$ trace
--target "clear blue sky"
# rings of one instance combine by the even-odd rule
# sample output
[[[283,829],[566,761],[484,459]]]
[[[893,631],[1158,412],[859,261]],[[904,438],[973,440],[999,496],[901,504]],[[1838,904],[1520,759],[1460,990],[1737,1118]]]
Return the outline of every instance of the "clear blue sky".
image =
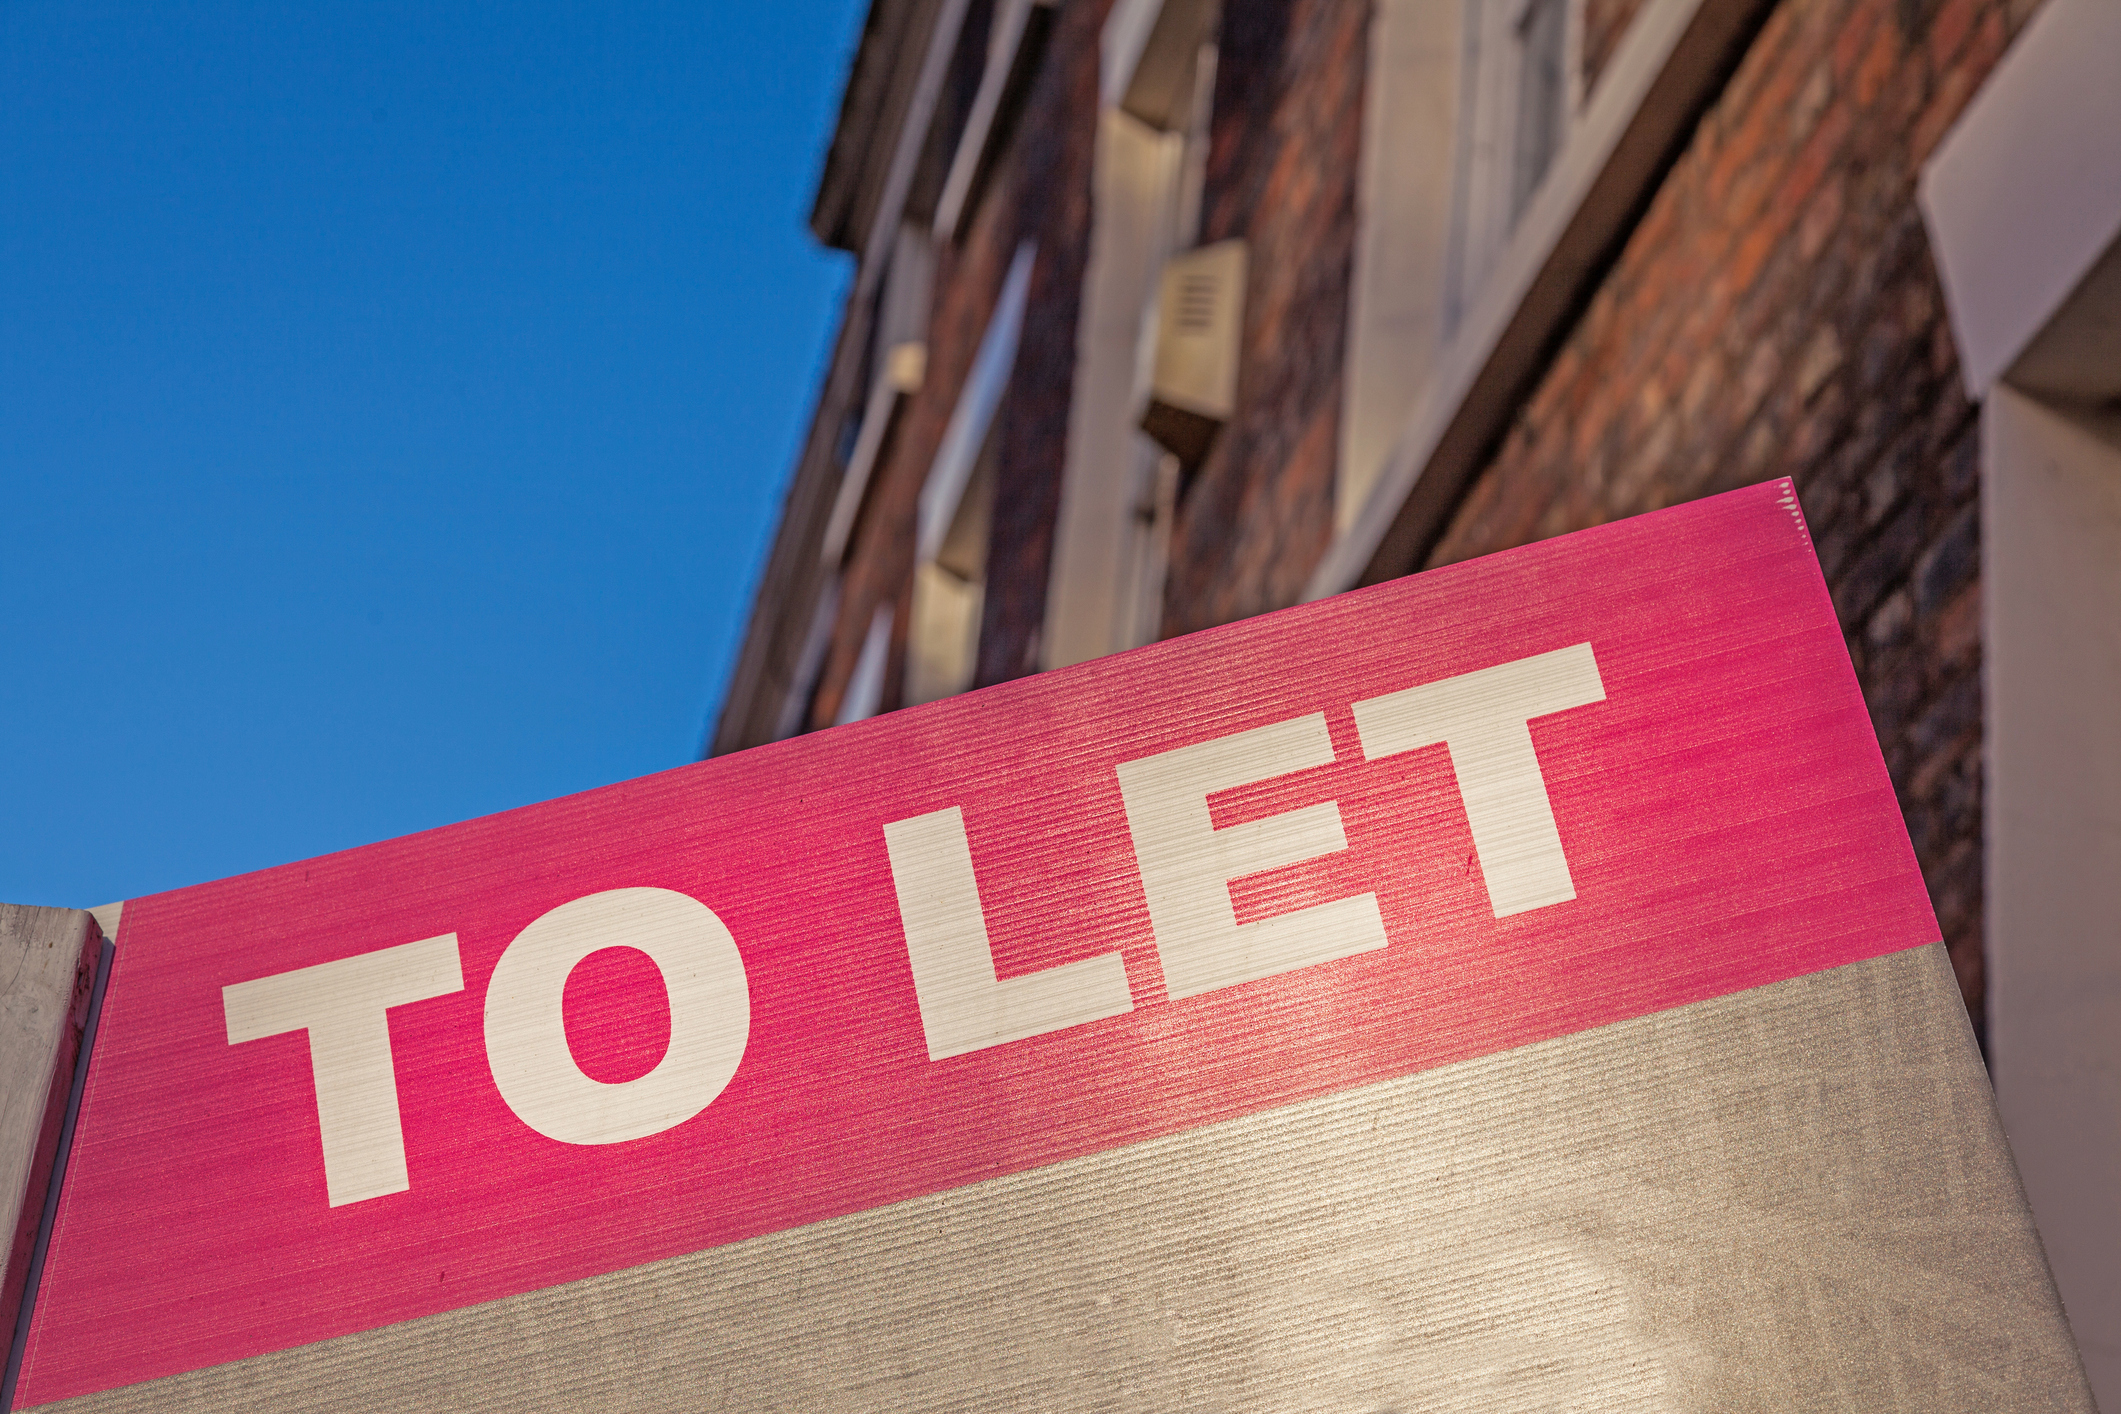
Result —
[[[263,4],[5,0],[0,28],[0,901],[87,906],[306,857],[612,782],[693,760],[719,698],[849,269],[810,240],[803,222],[864,6],[855,0]]]

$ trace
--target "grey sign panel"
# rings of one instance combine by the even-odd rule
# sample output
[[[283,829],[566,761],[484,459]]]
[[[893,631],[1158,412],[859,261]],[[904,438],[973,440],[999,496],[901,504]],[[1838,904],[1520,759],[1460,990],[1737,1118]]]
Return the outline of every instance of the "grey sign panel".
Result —
[[[1875,959],[690,1256],[48,1407],[78,1411],[337,1410],[1333,1410],[1396,1411],[1897,1409],[1931,1413],[2093,1408],[1941,945]]]

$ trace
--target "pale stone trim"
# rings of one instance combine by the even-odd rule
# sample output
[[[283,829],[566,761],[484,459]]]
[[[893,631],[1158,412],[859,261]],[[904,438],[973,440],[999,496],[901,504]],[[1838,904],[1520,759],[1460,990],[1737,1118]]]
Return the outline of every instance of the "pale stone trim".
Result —
[[[1968,393],[1977,400],[2011,372],[2121,237],[2121,6],[2109,0],[2050,0],[2031,19],[1921,173],[1919,196],[1937,258]],[[2068,385],[2066,370],[2053,393],[2074,398],[2110,396],[2121,387]],[[2104,372],[2108,383],[2121,384],[2121,368]],[[2108,344],[2121,338],[2109,319]]]

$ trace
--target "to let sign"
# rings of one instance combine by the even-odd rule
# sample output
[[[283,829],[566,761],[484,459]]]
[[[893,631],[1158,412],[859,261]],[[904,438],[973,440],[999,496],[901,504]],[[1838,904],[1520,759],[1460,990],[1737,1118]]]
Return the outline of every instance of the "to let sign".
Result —
[[[74,1153],[17,1397],[24,1406],[246,1358],[856,1213],[1930,943],[1938,934],[1792,492],[1778,482],[805,738],[436,831],[127,903]]]

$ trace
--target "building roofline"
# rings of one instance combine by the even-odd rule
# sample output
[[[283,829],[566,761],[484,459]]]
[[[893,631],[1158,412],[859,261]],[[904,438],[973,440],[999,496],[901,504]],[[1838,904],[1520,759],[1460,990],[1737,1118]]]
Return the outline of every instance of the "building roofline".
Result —
[[[967,0],[874,0],[849,76],[813,215],[813,228],[825,244],[855,252],[858,263],[825,375],[786,496],[771,551],[753,596],[746,633],[704,754],[719,755],[771,740],[783,701],[795,681],[806,634],[787,627],[807,624],[830,578],[818,555],[840,480],[839,441],[844,422],[868,392],[861,382],[877,310],[874,296],[890,256],[920,152],[967,9]]]

